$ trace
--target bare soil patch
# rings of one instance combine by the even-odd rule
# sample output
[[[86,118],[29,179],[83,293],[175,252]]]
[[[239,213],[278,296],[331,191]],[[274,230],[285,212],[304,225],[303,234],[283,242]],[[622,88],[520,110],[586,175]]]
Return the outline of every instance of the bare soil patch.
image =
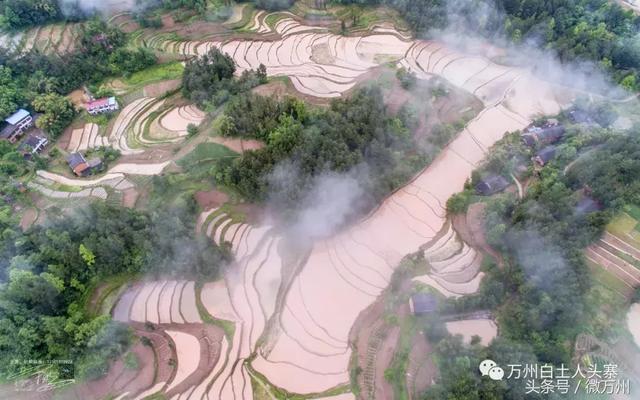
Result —
[[[20,224],[21,227],[23,231],[25,231],[34,224],[38,216],[38,210],[34,208],[27,208],[23,213],[21,217]]]
[[[166,14],[161,17],[161,19],[162,23],[165,28],[171,28],[175,26],[175,22],[172,15],[168,14]]]
[[[229,196],[225,193],[217,190],[213,190],[209,191],[199,191],[194,194],[194,197],[199,206],[203,209],[206,210],[213,208],[218,207],[225,203],[229,200]]]
[[[421,332],[417,332],[412,339],[412,349],[409,358],[409,363],[407,369],[407,388],[410,399],[419,399],[421,394],[434,382],[437,377],[437,368],[431,357],[432,347]]]
[[[169,92],[173,91],[179,88],[181,84],[181,79],[175,79],[173,80],[168,80],[150,84],[145,86],[143,89],[144,96],[151,97],[160,97],[164,95]]]
[[[400,335],[400,330],[399,326],[393,326],[387,334],[380,347],[376,359],[376,366],[375,371],[376,375],[375,384],[375,393],[374,398],[379,399],[393,399],[393,389],[391,385],[384,375],[385,370],[390,366],[394,356]]]
[[[70,388],[70,398],[93,400],[103,399],[109,395],[118,395],[127,392],[131,394],[141,392],[152,385],[154,381],[155,367],[155,358],[153,349],[138,342],[129,351],[134,354],[138,362],[139,369],[129,369],[125,365],[122,357],[111,363],[108,374],[99,379],[90,381]],[[69,398],[64,396],[61,398]]]
[[[130,188],[132,189],[127,189],[122,192],[123,194],[123,206],[126,207],[130,208],[134,208],[139,195],[138,191],[134,188]]]
[[[219,144],[224,146],[237,153],[242,153],[249,150],[256,150],[264,147],[264,145],[261,141],[255,140],[251,140],[232,138],[225,137],[219,136],[215,136],[211,141]]]
[[[86,97],[83,89],[77,89],[73,91],[67,96],[72,103],[78,108],[83,107],[83,106],[86,101]]]

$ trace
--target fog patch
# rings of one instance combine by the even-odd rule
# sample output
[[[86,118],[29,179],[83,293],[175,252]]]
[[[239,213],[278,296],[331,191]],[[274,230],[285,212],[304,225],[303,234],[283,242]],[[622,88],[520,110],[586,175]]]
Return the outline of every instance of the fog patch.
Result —
[[[346,172],[335,172],[327,170],[305,181],[295,162],[287,161],[278,165],[268,178],[270,189],[268,204],[271,210],[278,213],[284,213],[287,217],[284,224],[285,236],[296,242],[306,242],[331,236],[361,213],[369,203],[369,197],[367,193],[367,183],[370,179],[368,168],[364,165],[359,165]],[[287,204],[292,192],[299,190],[304,191],[295,209],[283,209],[283,205]]]

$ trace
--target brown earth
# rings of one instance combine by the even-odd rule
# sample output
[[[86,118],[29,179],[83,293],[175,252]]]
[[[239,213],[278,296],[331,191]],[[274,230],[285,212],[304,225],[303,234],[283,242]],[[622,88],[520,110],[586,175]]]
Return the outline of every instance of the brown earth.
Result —
[[[486,234],[484,226],[484,215],[486,204],[481,202],[470,204],[466,214],[457,214],[452,217],[452,221],[454,228],[463,241],[475,248],[479,249],[493,257],[499,266],[503,266],[503,261],[501,255],[486,242]]]
[[[20,224],[21,227],[23,231],[25,231],[34,224],[34,223],[38,217],[38,210],[35,208],[26,208],[21,217]]]
[[[212,190],[210,191],[199,191],[194,194],[194,197],[201,209],[206,210],[213,208],[218,207],[225,203],[229,200],[229,196],[225,193],[217,190]]]
[[[166,14],[161,17],[161,19],[163,27],[167,28],[171,28],[175,26],[175,22],[171,14]]]
[[[144,96],[149,97],[160,97],[164,95],[169,92],[173,91],[179,88],[182,82],[181,79],[176,79],[172,80],[168,80],[150,84],[145,86],[143,89]]]
[[[384,373],[386,369],[390,366],[393,360],[400,335],[400,326],[393,326],[387,334],[380,347],[377,354],[375,372],[376,372],[375,385],[375,399],[393,399],[393,388],[390,382],[385,378]]]
[[[73,91],[67,96],[72,103],[76,108],[79,108],[84,107],[83,106],[86,101],[84,90],[80,89],[77,89]]]
[[[264,213],[263,208],[257,205],[249,203],[240,203],[242,204],[237,204],[232,207],[247,218],[246,219],[245,222],[250,225],[254,225],[260,223],[263,217]]]
[[[424,336],[422,332],[417,332],[412,339],[412,350],[409,356],[409,363],[407,369],[407,386],[409,399],[419,399],[421,394],[434,382],[437,377],[437,368],[431,357],[432,349],[430,344]]]
[[[123,191],[123,199],[122,199],[124,208],[125,207],[132,208],[134,208],[139,195],[138,191],[134,188],[130,188]]]
[[[61,398],[77,400],[94,400],[102,399],[110,395],[117,395],[128,391],[132,394],[141,392],[154,384],[155,366],[156,359],[152,348],[138,342],[129,351],[135,354],[138,361],[139,366],[138,370],[128,369],[125,365],[122,357],[111,363],[107,375],[99,379],[86,382],[69,388]]]

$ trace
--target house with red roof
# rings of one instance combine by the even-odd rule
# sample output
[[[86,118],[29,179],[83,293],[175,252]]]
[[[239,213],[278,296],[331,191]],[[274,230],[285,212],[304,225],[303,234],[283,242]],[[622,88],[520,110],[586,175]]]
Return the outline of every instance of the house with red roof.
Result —
[[[88,114],[95,115],[107,112],[111,112],[119,109],[117,101],[115,97],[106,97],[91,101],[91,102],[87,103],[86,107]]]

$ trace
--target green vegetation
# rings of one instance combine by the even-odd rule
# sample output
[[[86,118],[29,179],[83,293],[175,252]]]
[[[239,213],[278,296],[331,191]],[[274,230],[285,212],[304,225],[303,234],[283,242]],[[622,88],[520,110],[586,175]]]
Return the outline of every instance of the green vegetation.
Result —
[[[172,62],[170,63],[158,64],[131,74],[128,78],[124,79],[125,84],[136,87],[142,85],[159,81],[166,80],[181,79],[184,69],[184,67],[181,62]]]
[[[486,229],[489,242],[503,253],[505,264],[501,269],[491,266],[478,294],[447,302],[446,309],[465,311],[480,309],[495,309],[502,336],[485,349],[465,346],[447,339],[437,344],[441,382],[427,393],[427,399],[452,398],[447,396],[472,396],[454,398],[521,398],[523,387],[511,383],[488,387],[489,381],[480,379],[473,369],[456,368],[456,365],[475,365],[482,359],[489,358],[503,364],[526,363],[521,359],[570,365],[573,340],[579,333],[586,332],[609,341],[621,335],[625,300],[615,291],[617,283],[599,267],[590,267],[585,260],[581,250],[600,237],[607,222],[630,202],[637,202],[640,191],[639,181],[640,141],[635,133],[622,133],[603,128],[570,126],[560,145],[575,147],[574,159],[558,157],[540,170],[530,183],[526,195],[520,200],[509,194],[498,195],[487,199]],[[493,148],[483,170],[510,172],[525,160],[525,150],[518,142],[518,134],[506,137]],[[586,213],[576,212],[578,201],[585,196],[585,187],[594,199],[603,206],[603,210]],[[570,163],[571,167],[564,174],[562,169]]]
[[[93,203],[89,207],[77,210],[75,214],[55,217],[47,227],[37,226],[25,233],[12,232],[15,249],[5,243],[5,253],[18,255],[2,257],[0,268],[7,283],[0,288],[0,310],[3,316],[0,322],[0,354],[7,359],[35,360],[74,359],[79,379],[97,377],[105,373],[109,360],[123,352],[130,343],[129,332],[126,326],[110,321],[109,316],[96,316],[84,306],[95,284],[119,274],[152,273],[178,273],[184,276],[213,278],[217,276],[219,266],[226,262],[227,256],[205,239],[194,236],[193,219],[186,216],[188,210],[174,205],[145,213],[122,208],[114,208],[101,203]],[[21,366],[4,363],[0,368],[1,375],[11,372]]]
[[[228,100],[231,96],[248,90],[262,83],[266,83],[266,68],[261,64],[257,71],[245,70],[238,79],[233,78],[236,67],[235,63],[229,55],[221,52],[213,47],[208,53],[200,57],[188,61],[183,74],[183,92],[184,96],[195,102],[202,108],[214,108]]]
[[[266,142],[266,146],[260,150],[245,152],[239,159],[224,161],[216,174],[216,181],[236,190],[244,197],[252,201],[265,201],[268,193],[277,195],[275,202],[281,210],[288,212],[298,209],[302,199],[316,183],[315,179],[329,173],[353,174],[358,175],[358,183],[371,197],[364,200],[367,208],[404,182],[427,163],[432,155],[420,149],[427,146],[416,146],[409,130],[400,119],[389,116],[383,103],[380,88],[372,87],[356,91],[350,98],[332,101],[329,108],[309,108],[302,102],[290,98],[280,101],[249,94],[243,95],[228,103],[221,126],[221,134],[226,135],[257,138]],[[367,173],[357,173],[366,168]]]
[[[36,120],[36,125],[40,128],[48,132],[54,137],[59,136],[67,125],[73,120],[76,112],[71,102],[65,97],[55,93],[41,94],[33,100],[33,106],[34,110],[41,113],[40,117]]]
[[[62,57],[55,55],[47,55],[34,50],[30,51],[25,54],[16,54],[0,48],[0,89],[0,117],[4,118],[19,106],[28,107],[32,103],[34,109],[44,111],[46,116],[41,123],[55,136],[70,122],[68,105],[58,98],[87,83],[98,83],[108,76],[127,75],[156,63],[155,55],[146,49],[131,50],[124,47],[126,40],[125,34],[115,27],[107,25],[104,21],[96,19],[86,23],[80,35],[77,50]]]
[[[49,22],[58,20],[62,18],[62,13],[58,0],[3,0],[0,4],[0,29],[7,30],[11,30],[23,28],[36,25],[41,25]]]

